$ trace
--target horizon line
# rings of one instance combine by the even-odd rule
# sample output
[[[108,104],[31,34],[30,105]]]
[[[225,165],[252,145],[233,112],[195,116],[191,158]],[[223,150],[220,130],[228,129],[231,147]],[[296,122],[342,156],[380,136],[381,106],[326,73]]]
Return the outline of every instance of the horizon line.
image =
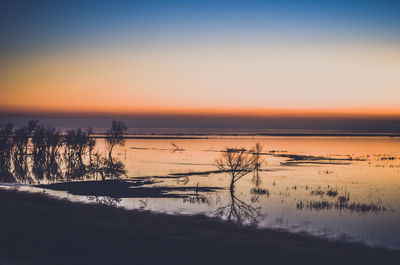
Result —
[[[277,117],[329,117],[383,117],[400,118],[400,109],[376,108],[262,108],[174,108],[146,108],[127,110],[109,109],[111,110],[80,109],[71,110],[53,109],[34,109],[24,108],[13,109],[0,107],[0,115],[59,115],[61,116],[66,115],[83,116],[87,115],[102,116],[180,116],[184,117],[188,116],[195,117],[250,117],[258,118]]]

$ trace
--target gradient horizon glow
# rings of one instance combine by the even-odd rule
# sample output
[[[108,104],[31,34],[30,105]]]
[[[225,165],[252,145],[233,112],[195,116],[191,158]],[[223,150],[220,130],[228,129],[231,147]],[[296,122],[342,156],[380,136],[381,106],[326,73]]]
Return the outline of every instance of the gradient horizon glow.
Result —
[[[269,113],[290,111],[294,113],[329,113],[400,114],[400,2],[395,1],[100,1],[2,1],[0,24],[0,110],[5,111],[160,113]]]

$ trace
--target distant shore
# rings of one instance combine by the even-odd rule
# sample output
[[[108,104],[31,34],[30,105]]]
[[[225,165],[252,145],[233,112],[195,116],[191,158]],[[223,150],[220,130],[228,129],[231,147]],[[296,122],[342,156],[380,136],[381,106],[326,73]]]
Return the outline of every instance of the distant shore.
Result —
[[[371,137],[400,137],[400,133],[257,133],[253,134],[249,133],[231,133],[211,134],[191,133],[171,134],[126,134],[122,137],[125,139],[210,139],[214,138],[237,137],[364,137],[362,138]],[[95,138],[105,138],[105,134],[94,133],[92,137]]]
[[[400,252],[368,247],[360,244],[334,242],[305,235],[296,235],[281,231],[261,230],[250,227],[243,227],[202,216],[176,216],[138,211],[129,211],[115,207],[78,203],[52,198],[42,194],[34,194],[11,190],[0,189],[0,210],[2,214],[0,221],[2,229],[0,240],[0,264],[153,264],[244,264],[257,263],[292,264],[397,264],[400,259]]]

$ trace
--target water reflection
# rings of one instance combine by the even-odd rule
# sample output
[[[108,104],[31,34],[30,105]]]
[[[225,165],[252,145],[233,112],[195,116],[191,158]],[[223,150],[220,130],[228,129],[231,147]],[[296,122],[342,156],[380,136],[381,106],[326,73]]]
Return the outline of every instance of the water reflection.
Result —
[[[230,189],[230,202],[226,205],[220,207],[215,211],[215,216],[232,222],[256,224],[260,216],[260,208],[253,207],[252,205],[248,204],[241,200],[236,197],[234,190]]]
[[[13,130],[13,126],[11,123],[7,123],[0,131],[0,175],[1,181],[6,182],[14,182],[15,178],[11,171],[12,155],[13,149],[14,147],[12,139]]]
[[[191,196],[188,197],[183,199],[183,201],[192,204],[203,204],[210,205],[211,201],[210,200],[207,196],[202,194],[200,196],[199,191],[199,187],[198,189],[199,184],[199,182],[196,186],[195,195]]]
[[[109,156],[105,157],[101,155],[100,150],[95,152],[96,142],[91,129],[84,130],[80,129],[74,130],[69,130],[64,134],[60,133],[56,128],[39,125],[37,121],[30,121],[27,126],[17,129],[10,123],[4,126],[0,130],[0,182],[10,183],[15,182],[32,184],[33,183],[49,183],[80,180],[95,179],[100,175],[102,180],[113,178],[119,178],[127,173],[125,166],[122,162],[112,156],[112,150],[114,146],[124,143],[121,139],[124,127],[122,123],[117,123],[116,127],[109,130],[113,132],[106,139],[110,142],[109,147]]]
[[[235,222],[250,223],[265,227],[332,235],[350,235],[362,240],[400,246],[397,236],[400,232],[399,219],[400,142],[396,139],[383,138],[375,139],[323,138],[261,138],[174,139],[173,145],[170,139],[126,139],[127,148],[108,144],[121,126],[116,124],[114,129],[104,138],[94,138],[91,130],[72,130],[61,133],[50,127],[44,127],[33,121],[30,126],[16,129],[11,125],[0,127],[0,182],[41,183],[40,190],[46,189],[46,193],[63,197],[68,193],[69,198],[99,204],[118,205],[131,209],[145,209],[160,212],[197,214],[202,213]],[[219,155],[220,167],[213,162]]]
[[[333,188],[329,186],[323,190],[320,186],[316,189],[311,190],[310,194],[315,196],[319,196],[321,199],[317,201],[316,200],[306,201],[301,201],[297,202],[296,207],[299,210],[304,210],[304,209],[312,211],[330,210],[343,211],[349,211],[352,213],[357,213],[361,214],[368,213],[376,213],[385,211],[388,209],[380,203],[376,203],[372,202],[369,203],[353,202],[350,201],[350,192],[344,191],[341,195],[337,188]]]
[[[260,143],[256,143],[256,144],[251,151],[253,155],[254,165],[253,177],[251,181],[255,186],[256,189],[259,188],[259,187],[262,183],[260,176],[260,171],[262,170],[262,166],[265,161],[266,160],[261,157],[263,150],[263,148],[261,144]]]

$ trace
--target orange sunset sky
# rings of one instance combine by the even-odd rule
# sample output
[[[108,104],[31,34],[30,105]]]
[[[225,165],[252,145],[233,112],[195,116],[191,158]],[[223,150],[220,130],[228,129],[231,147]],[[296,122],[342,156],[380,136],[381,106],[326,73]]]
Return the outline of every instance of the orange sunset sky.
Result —
[[[10,8],[10,12],[21,12],[31,26],[17,24],[11,27],[14,17],[5,18],[1,33],[5,43],[0,64],[0,110],[7,111],[150,113],[172,113],[239,114],[269,115],[289,113],[301,115],[344,114],[381,115],[400,115],[400,42],[391,35],[400,23],[394,18],[384,20],[386,10],[367,20],[360,8],[354,17],[344,14],[340,24],[334,13],[323,6],[304,8],[303,12],[316,16],[313,20],[297,14],[291,16],[294,7],[286,6],[275,10],[284,18],[268,13],[266,6],[263,13],[250,6],[239,7],[235,9],[221,7],[217,8],[212,5],[178,6],[170,10],[139,4],[141,10],[137,16],[123,12],[124,6],[116,7],[105,14],[85,9],[81,15],[52,6],[54,14],[48,18],[50,23],[40,20],[40,9],[19,10]],[[331,20],[322,18],[324,13],[332,16]],[[150,18],[158,10],[158,18]],[[193,16],[187,15],[184,11],[193,12]],[[242,7],[244,14],[239,12]]]

